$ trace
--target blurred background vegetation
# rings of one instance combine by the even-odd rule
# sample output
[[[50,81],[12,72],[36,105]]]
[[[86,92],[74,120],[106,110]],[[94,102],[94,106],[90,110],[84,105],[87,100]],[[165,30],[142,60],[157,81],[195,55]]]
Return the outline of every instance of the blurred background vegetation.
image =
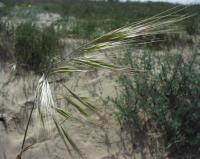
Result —
[[[94,36],[100,35],[104,32],[110,31],[111,30],[142,19],[147,18],[178,5],[179,4],[175,4],[160,2],[148,2],[144,3],[136,2],[130,2],[122,3],[115,1],[106,2],[102,1],[73,0],[43,0],[45,1],[37,0],[39,1],[31,0],[25,1],[21,0],[19,1],[7,0],[3,2],[7,5],[3,9],[1,8],[0,16],[7,15],[11,17],[26,18],[30,18],[34,19],[37,14],[46,12],[53,13],[58,13],[63,17],[57,21],[57,24],[63,25],[63,30],[62,35],[76,37],[81,38],[94,38]],[[196,15],[182,23],[188,34],[195,34],[199,33],[199,23],[200,5],[191,5],[179,13],[184,14]],[[64,24],[69,25],[68,22],[75,23],[72,30],[65,30]],[[76,22],[72,21],[75,17]],[[13,5],[18,5],[14,7]]]
[[[58,43],[54,44],[56,40],[63,38],[84,39],[89,40],[99,36],[109,31],[152,16],[171,8],[179,5],[177,4],[154,2],[148,2],[144,3],[136,2],[128,2],[122,3],[118,1],[108,1],[110,2],[100,1],[74,0],[30,0],[26,1],[20,0],[16,1],[12,0],[2,0],[4,6],[0,8],[0,33],[1,37],[0,42],[0,55],[1,59],[18,59],[20,64],[24,57],[22,52],[29,52],[31,48],[32,52],[43,52],[44,56],[38,53],[31,53],[29,57],[38,56],[42,56],[42,58],[46,58],[47,52],[56,50],[60,47]],[[180,23],[178,26],[182,32],[179,34],[175,34],[163,35],[159,37],[162,41],[160,42],[156,42],[156,45],[150,44],[144,46],[153,49],[160,49],[167,48],[179,45],[192,45],[195,43],[196,39],[200,33],[200,5],[190,5],[178,13],[181,14],[195,15]],[[48,45],[41,48],[39,45],[41,38],[51,39],[43,45]],[[33,43],[33,46],[25,48],[22,43]],[[24,65],[30,64],[26,56]],[[30,27],[22,29],[25,24]],[[40,67],[40,62],[36,64],[36,66]],[[35,32],[40,37],[34,36]],[[49,48],[49,50],[41,50],[41,49]],[[26,41],[32,39],[33,40],[28,42]],[[52,55],[57,53],[49,53]],[[48,46],[54,47],[53,49]],[[18,56],[20,51],[20,57]]]

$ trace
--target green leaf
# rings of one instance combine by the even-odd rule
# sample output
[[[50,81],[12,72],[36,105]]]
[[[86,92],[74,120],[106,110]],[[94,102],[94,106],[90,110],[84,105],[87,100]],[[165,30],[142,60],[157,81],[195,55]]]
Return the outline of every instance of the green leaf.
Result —
[[[112,69],[118,69],[121,67],[117,66],[116,66],[112,64],[107,63],[98,59],[89,57],[81,57],[83,58],[73,59],[76,61],[90,66],[95,67],[102,67]]]
[[[77,146],[73,141],[68,134],[63,128],[61,125],[61,128],[64,135],[69,142],[73,149],[82,157],[83,157],[81,152]]]
[[[38,113],[43,126],[45,129],[45,124],[44,119],[40,106],[38,106]]]
[[[95,107],[90,101],[89,101],[87,97],[80,97],[81,101],[82,99],[83,104],[87,106],[89,109],[95,112],[97,111],[96,105]]]
[[[61,115],[67,119],[71,117],[73,116],[68,112],[67,112],[62,109],[58,108],[54,108],[56,111],[57,112]]]
[[[82,115],[87,116],[88,116],[88,114],[82,107],[81,109],[82,106],[75,101],[71,96],[71,98],[66,96],[64,97],[66,100],[67,101],[79,111]]]
[[[60,67],[53,70],[52,73],[67,73],[80,72],[86,72],[89,70],[77,68],[72,68],[68,66],[63,66],[65,67]]]
[[[87,101],[77,95],[73,92],[67,87],[64,85],[63,85],[65,89],[67,89],[70,94],[81,103],[91,110],[94,111],[96,111],[96,107],[93,105],[87,100]]]
[[[62,132],[62,131],[59,126],[55,118],[53,117],[54,122],[58,132],[67,150],[71,156],[73,156],[67,143],[65,139],[65,137],[63,133]]]

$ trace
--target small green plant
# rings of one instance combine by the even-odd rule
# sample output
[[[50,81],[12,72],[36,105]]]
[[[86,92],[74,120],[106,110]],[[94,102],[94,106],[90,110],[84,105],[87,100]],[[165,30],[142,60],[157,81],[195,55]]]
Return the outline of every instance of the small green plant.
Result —
[[[200,155],[200,127],[199,123],[200,117],[200,103],[199,99],[200,95],[200,71],[199,73],[200,63],[198,62],[199,56],[199,51],[195,49],[190,58],[184,59],[181,54],[173,54],[167,53],[164,55],[155,55],[152,53],[147,52],[137,58],[128,52],[124,58],[125,59],[119,60],[124,64],[128,65],[131,67],[146,71],[144,74],[136,75],[132,78],[123,75],[119,80],[124,89],[121,93],[121,95],[114,100],[115,105],[118,111],[117,115],[120,120],[125,126],[128,122],[128,128],[132,127],[146,133],[151,132],[161,133],[165,143],[166,149],[169,153],[170,156],[175,156],[179,158],[186,158],[189,156],[193,158],[198,158]],[[150,130],[146,128],[147,126],[151,129]]]
[[[51,63],[54,58],[55,57],[59,55],[59,39],[56,33],[52,27],[45,28],[41,30],[32,24],[30,23],[25,23],[20,25],[16,28],[15,37],[15,55],[17,63],[17,67],[35,71],[36,72],[37,72],[44,69],[48,67],[49,63]]]

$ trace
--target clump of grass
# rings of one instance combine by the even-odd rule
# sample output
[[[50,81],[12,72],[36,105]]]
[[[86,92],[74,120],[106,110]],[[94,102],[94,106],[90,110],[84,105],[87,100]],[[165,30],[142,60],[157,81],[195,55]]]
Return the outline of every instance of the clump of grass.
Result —
[[[14,33],[14,29],[13,28],[9,29],[6,28],[5,23],[4,25],[1,21],[0,24],[0,59],[2,63],[6,62],[10,61],[8,62],[14,61],[14,48],[13,44],[14,40],[13,37]]]
[[[59,39],[53,28],[51,27],[46,28],[42,30],[39,29],[35,26],[30,23],[23,23],[16,28],[15,37],[15,55],[17,63],[17,67],[20,68],[31,70],[38,72],[48,67],[49,63],[51,63],[54,57],[55,57],[60,54],[59,53]]]

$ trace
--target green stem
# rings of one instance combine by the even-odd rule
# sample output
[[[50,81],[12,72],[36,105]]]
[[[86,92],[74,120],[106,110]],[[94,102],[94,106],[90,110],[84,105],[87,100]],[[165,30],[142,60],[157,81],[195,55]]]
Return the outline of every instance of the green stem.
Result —
[[[30,122],[33,112],[35,105],[35,103],[33,103],[33,105],[31,109],[31,110],[28,121],[26,127],[25,131],[22,145],[21,149],[21,153],[20,154],[22,155],[24,148],[26,138],[28,130],[30,123]]]

